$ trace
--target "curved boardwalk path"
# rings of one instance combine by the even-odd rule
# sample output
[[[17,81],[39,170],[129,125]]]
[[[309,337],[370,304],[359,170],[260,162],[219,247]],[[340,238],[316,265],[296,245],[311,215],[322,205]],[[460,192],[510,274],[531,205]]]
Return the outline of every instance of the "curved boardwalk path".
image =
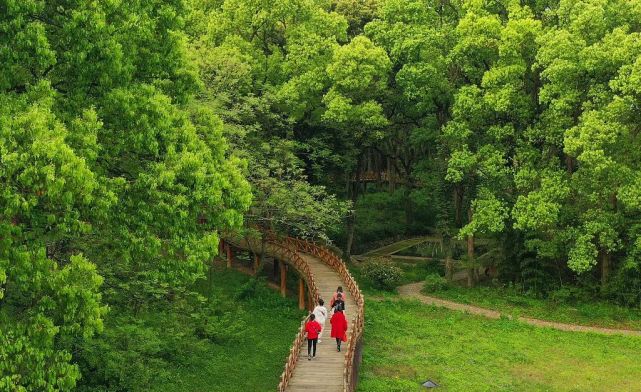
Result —
[[[265,246],[261,246],[260,240],[252,240],[228,238],[224,241],[238,248],[254,252],[260,249],[263,255],[270,256],[295,268],[305,282],[309,296],[315,305],[320,297],[324,299],[327,307],[337,287],[342,286],[346,295],[346,315],[348,319],[348,342],[343,342],[341,352],[337,352],[335,340],[330,337],[331,326],[329,316],[324,326],[322,343],[318,343],[316,357],[310,362],[307,357],[307,344],[304,338],[304,319],[295,338],[279,384],[279,391],[297,392],[302,391],[350,392],[355,389],[360,359],[364,313],[364,299],[355,281],[340,258],[322,246],[294,238],[277,238],[266,234],[267,239]]]
[[[344,344],[342,352],[337,352],[335,340],[330,337],[331,328],[329,316],[325,322],[322,343],[318,343],[316,359],[307,361],[307,345],[303,345],[292,377],[286,390],[294,392],[305,391],[343,391],[343,374],[345,358],[347,351]],[[329,267],[316,257],[303,253],[303,259],[307,262],[315,277],[320,296],[328,303],[337,287],[345,285],[338,273]],[[352,295],[347,295],[346,306],[346,314],[350,326],[353,325],[356,313],[356,304]],[[348,326],[348,334],[351,332]]]
[[[443,307],[448,309],[467,312],[471,314],[478,315],[493,319],[499,319],[502,314],[497,311],[479,307],[441,299],[425,295],[421,293],[424,282],[418,282],[399,287],[398,291],[401,296],[417,299],[426,304]],[[565,331],[589,332],[605,334],[619,334],[635,336],[641,336],[641,331],[605,328],[585,326],[555,322],[525,317],[519,317],[515,320],[528,324],[540,327],[545,327]],[[512,320],[511,315],[506,316]]]

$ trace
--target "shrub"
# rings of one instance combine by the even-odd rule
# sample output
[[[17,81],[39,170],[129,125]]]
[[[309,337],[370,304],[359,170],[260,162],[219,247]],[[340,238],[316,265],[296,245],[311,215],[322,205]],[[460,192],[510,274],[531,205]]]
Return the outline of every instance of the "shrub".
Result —
[[[237,343],[241,341],[246,332],[247,326],[242,317],[238,317],[238,314],[227,312],[222,315],[211,314],[204,318],[202,323],[196,326],[195,331],[197,337],[204,339],[206,339],[214,343],[222,345],[228,343]]]
[[[436,273],[432,273],[427,276],[425,280],[424,289],[425,292],[434,292],[438,291],[445,290],[450,286],[446,278]]]
[[[623,262],[616,273],[606,287],[603,293],[606,297],[622,305],[629,307],[641,307],[641,261],[630,258]]]
[[[235,291],[234,296],[234,300],[245,300],[255,298],[260,296],[266,289],[265,279],[261,277],[251,277],[247,282],[242,285]]]
[[[142,391],[147,390],[155,383],[162,383],[169,379],[171,374],[169,369],[171,358],[181,350],[176,344],[173,334],[176,326],[175,322],[171,315],[160,313],[155,316],[168,323],[164,328],[160,328],[148,319],[134,319],[130,316],[121,316],[113,315],[104,333],[91,339],[83,344],[82,356],[78,360],[83,376],[78,391],[97,391],[108,385],[115,391]]]
[[[398,267],[383,259],[372,259],[364,263],[362,270],[363,275],[370,280],[374,288],[391,291],[395,289],[401,282],[402,275],[403,271]]]
[[[549,298],[551,302],[558,305],[563,304],[575,304],[579,302],[587,300],[592,299],[592,296],[584,289],[577,287],[569,286],[565,286],[560,288],[549,293]]]

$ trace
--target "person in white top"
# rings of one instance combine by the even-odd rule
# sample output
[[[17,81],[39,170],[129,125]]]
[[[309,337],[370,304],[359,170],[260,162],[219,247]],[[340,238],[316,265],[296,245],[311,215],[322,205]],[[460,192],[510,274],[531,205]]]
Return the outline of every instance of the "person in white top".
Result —
[[[323,299],[319,299],[319,303],[314,309],[312,313],[314,314],[315,318],[315,319],[321,326],[321,330],[318,336],[318,341],[320,344],[321,340],[322,334],[324,330],[324,327],[327,316],[327,310],[325,306],[324,307],[324,303]]]

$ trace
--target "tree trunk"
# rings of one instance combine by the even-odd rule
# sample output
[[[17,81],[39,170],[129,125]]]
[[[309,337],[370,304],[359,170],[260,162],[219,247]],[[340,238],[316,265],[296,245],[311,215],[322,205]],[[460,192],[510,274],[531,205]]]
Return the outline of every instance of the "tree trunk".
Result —
[[[374,169],[376,173],[377,181],[377,189],[381,190],[383,187],[382,176],[381,176],[383,168],[382,167],[380,154],[376,154],[375,157],[375,167]]]
[[[347,218],[347,240],[345,252],[346,254],[346,260],[349,260],[351,256],[351,252],[353,244],[355,228],[355,223],[356,219],[355,215],[355,211],[352,211]]]
[[[448,239],[445,244],[446,248],[445,250],[446,252],[445,265],[446,273],[446,277],[449,282],[451,282],[453,278],[454,273],[454,269],[452,253],[451,239]]]
[[[611,257],[611,253],[606,250],[602,250],[601,253],[601,289],[604,290],[608,282],[611,270],[611,266],[612,262]]]
[[[260,255],[257,253],[253,253],[253,262],[254,260],[253,269],[254,275],[256,275],[257,274],[259,269],[260,269]]]
[[[305,286],[303,278],[299,278],[299,309],[301,310],[305,309]]]
[[[474,254],[474,236],[470,234],[467,238],[467,251],[468,263],[467,278],[467,286],[471,288],[475,286],[475,279],[476,273],[475,275]]]
[[[477,274],[476,267],[474,261],[475,254],[474,253],[474,235],[470,234],[467,239],[467,246],[468,268],[468,279],[467,281],[468,287],[474,287],[477,279]],[[471,207],[468,211],[469,222],[471,222],[473,217],[473,213]]]
[[[224,240],[221,238],[219,239],[218,252],[218,256],[222,258],[225,250]]]
[[[287,276],[287,266],[284,262],[280,262],[280,292],[282,297],[284,298],[286,297],[286,293],[287,283],[286,284]]]
[[[575,164],[575,160],[572,156],[568,155],[565,156],[566,170],[568,174],[572,174],[574,172]]]
[[[414,217],[413,210],[413,204],[411,198],[409,184],[409,182],[405,188],[404,193],[405,204],[404,206],[405,214],[405,223],[408,228],[413,222],[413,215]]]
[[[393,172],[393,166],[391,160],[388,156],[387,161],[387,169],[388,185],[388,189],[390,193],[393,193],[395,189],[395,184]]]
[[[273,261],[273,280],[276,281],[278,280],[279,267],[279,263],[277,259],[274,258]]]
[[[347,220],[347,240],[345,252],[346,256],[346,260],[350,260],[351,252],[353,244],[355,227],[356,219],[356,203],[358,199],[359,195],[359,182],[348,179],[348,196],[352,202],[352,212],[348,215]],[[362,170],[363,157],[359,156],[356,169],[355,176],[354,178],[358,179],[360,177]]]
[[[460,187],[457,185],[454,189],[453,194],[453,198],[455,209],[455,224],[457,228],[463,227],[462,226],[462,200]]]
[[[233,254],[233,253],[232,249],[230,245],[226,243],[227,262],[226,266],[228,267],[226,268],[232,268]]]

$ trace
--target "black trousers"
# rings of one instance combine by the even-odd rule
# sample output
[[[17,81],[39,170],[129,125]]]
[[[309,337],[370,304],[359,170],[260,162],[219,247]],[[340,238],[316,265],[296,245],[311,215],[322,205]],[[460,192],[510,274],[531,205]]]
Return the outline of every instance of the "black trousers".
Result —
[[[341,345],[341,338],[336,338],[337,347],[340,347]]]
[[[308,356],[311,355],[312,355],[315,357],[318,338],[314,338],[316,339],[309,339],[307,340],[308,344]],[[313,355],[312,352],[312,346],[313,348]]]

